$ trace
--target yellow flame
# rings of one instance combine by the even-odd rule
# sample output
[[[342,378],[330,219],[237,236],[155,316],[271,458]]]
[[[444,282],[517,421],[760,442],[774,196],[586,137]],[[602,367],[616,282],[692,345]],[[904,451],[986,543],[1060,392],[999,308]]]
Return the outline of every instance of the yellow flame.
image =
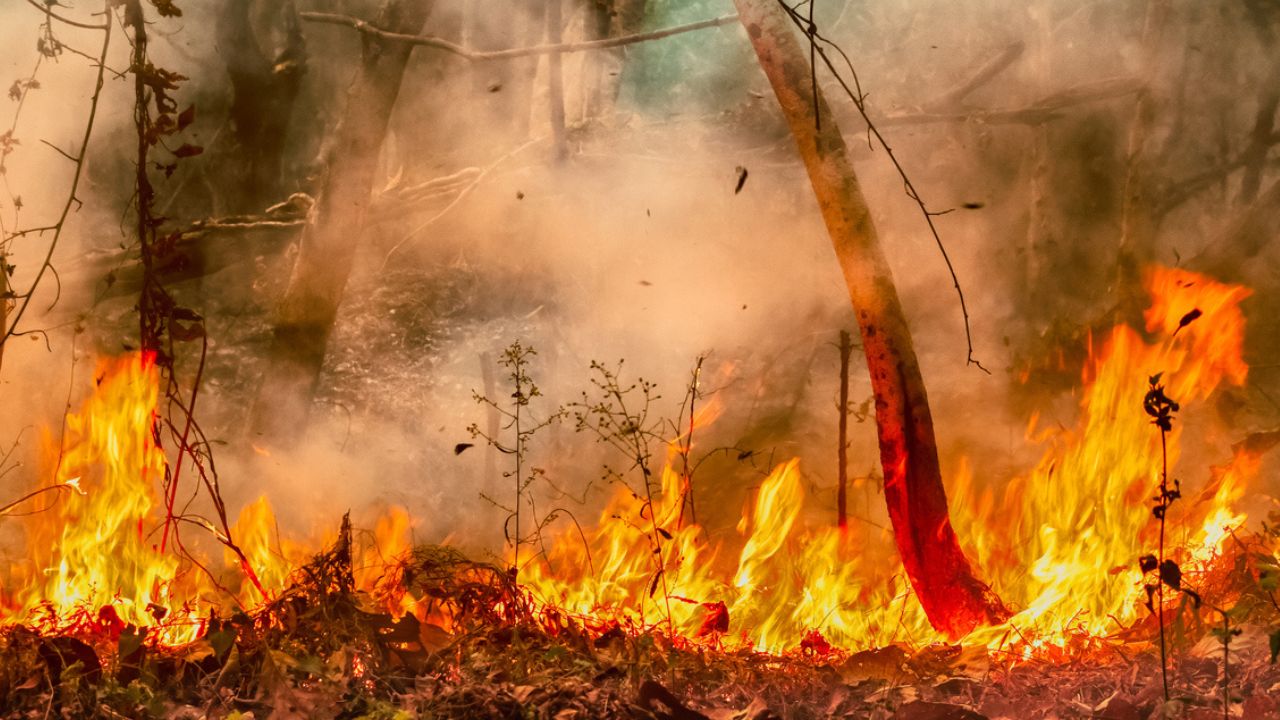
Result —
[[[1023,655],[1050,654],[1115,631],[1136,619],[1142,595],[1136,557],[1153,550],[1151,500],[1159,484],[1161,441],[1142,405],[1149,378],[1160,372],[1170,395],[1187,409],[1227,382],[1240,385],[1248,374],[1241,353],[1245,321],[1238,305],[1249,291],[1181,270],[1153,269],[1145,279],[1154,301],[1145,318],[1151,342],[1130,327],[1118,326],[1091,352],[1075,430],[1040,428],[1037,416],[1029,423],[1028,440],[1047,445],[1043,457],[1028,476],[1013,479],[1001,493],[976,488],[968,462],[961,460],[950,487],[955,525],[981,572],[1018,614],[1006,625],[977,632],[969,641],[997,645],[1020,645]],[[945,639],[932,631],[903,579],[886,530],[855,524],[847,533],[802,522],[805,494],[797,460],[779,465],[762,484],[738,528],[746,536],[731,574],[718,568],[714,558],[728,556],[723,539],[710,541],[699,527],[675,528],[671,520],[683,485],[666,469],[651,511],[641,493],[619,489],[583,542],[574,532],[553,539],[545,559],[522,568],[520,577],[543,601],[590,619],[660,627],[668,618],[685,639],[701,636],[705,603],[724,602],[730,610],[728,636],[757,649],[779,651],[795,648],[814,630],[839,647],[858,649],[904,640],[921,644]],[[1231,508],[1257,464],[1238,454],[1213,493],[1176,510],[1172,521],[1200,529],[1182,550],[1185,563],[1207,562],[1219,551],[1226,531],[1245,519]],[[1181,424],[1176,422],[1167,442],[1170,468],[1177,464]]]
[[[1141,405],[1150,377],[1157,374],[1186,414],[1224,383],[1243,384],[1248,369],[1241,357],[1245,321],[1238,305],[1249,291],[1181,270],[1154,269],[1145,280],[1154,300],[1145,317],[1147,336],[1121,325],[1090,346],[1075,428],[1070,430],[1031,417],[1026,438],[1046,448],[1033,470],[998,491],[975,480],[970,463],[960,458],[949,484],[954,525],[981,574],[1017,613],[1007,625],[977,631],[969,642],[1008,647],[1021,657],[1069,652],[1132,622],[1140,612],[1141,582],[1135,558],[1153,549],[1151,505],[1165,452],[1171,468],[1177,465],[1183,425],[1179,418],[1164,446]],[[807,494],[798,459],[779,464],[761,483],[739,525],[743,538],[715,537],[681,517],[690,479],[682,475],[689,438],[681,434],[669,447],[668,463],[650,488],[618,488],[594,527],[548,536],[541,554],[527,554],[517,576],[537,600],[597,627],[671,628],[682,642],[730,643],[773,652],[833,645],[851,650],[904,641],[917,644],[945,640],[931,629],[905,581],[887,528],[856,521],[846,531],[806,521]],[[68,417],[65,439],[51,451],[56,502],[31,518],[27,587],[9,601],[12,617],[58,629],[80,625],[159,626],[160,641],[175,644],[198,636],[198,605],[218,590],[171,554],[159,554],[152,535],[164,517],[157,492],[167,463],[153,436],[159,373],[147,355],[101,363],[96,391],[79,413]],[[1183,500],[1170,517],[1184,540],[1173,552],[1186,569],[1211,563],[1221,554],[1227,534],[1246,520],[1234,507],[1258,468],[1258,455],[1240,449],[1194,500]],[[283,587],[305,548],[279,540],[271,508],[265,498],[243,509],[231,533],[269,596]],[[377,524],[373,544],[358,550],[354,568],[357,589],[373,593],[385,566],[412,547],[409,513],[395,507]],[[717,400],[701,405],[691,424],[703,428],[724,411]],[[241,587],[237,601],[249,607],[267,600],[256,587]],[[413,610],[407,598],[388,596],[383,608],[396,614]]]
[[[99,363],[95,375],[99,387],[80,413],[67,415],[62,446],[51,448],[53,484],[66,486],[77,492],[60,493],[48,507],[32,515],[28,527],[28,546],[32,549],[29,583],[16,597],[20,616],[39,618],[54,625],[155,626],[163,616],[165,642],[179,642],[196,637],[201,626],[195,608],[182,602],[188,597],[177,556],[157,552],[150,522],[160,501],[156,491],[164,477],[166,458],[151,435],[158,397],[158,372],[150,355],[135,355]],[[116,619],[99,611],[109,607]]]

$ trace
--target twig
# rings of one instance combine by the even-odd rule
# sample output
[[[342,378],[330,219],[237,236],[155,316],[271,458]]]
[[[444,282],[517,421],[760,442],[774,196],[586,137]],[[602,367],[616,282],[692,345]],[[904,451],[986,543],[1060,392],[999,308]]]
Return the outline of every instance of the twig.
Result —
[[[558,53],[570,53],[606,49],[634,43],[649,41],[698,30],[729,25],[738,21],[737,14],[728,15],[688,24],[648,32],[598,40],[543,45],[494,51],[481,51],[473,50],[438,37],[414,35],[386,31],[356,17],[334,13],[314,12],[300,12],[299,17],[306,21],[350,27],[364,34],[374,35],[384,39],[409,43],[413,45],[436,48],[475,61],[522,57]]]
[[[109,32],[110,28],[110,22],[109,15],[107,21],[100,25],[81,22],[64,17],[52,12],[52,3],[47,3],[43,7],[34,0],[26,0],[27,3],[38,10],[48,18],[51,18],[67,25],[79,28],[98,30]]]
[[[445,208],[404,235],[386,254],[380,272],[385,269],[392,256],[398,252],[419,233],[449,213],[493,170],[506,161],[532,146],[545,140],[545,136],[531,139],[493,162],[480,171],[468,185],[461,190],[458,194]]]
[[[938,213],[930,211],[890,146],[868,114],[856,72],[850,59],[839,46],[813,29],[807,29],[804,20],[795,9],[782,0],[778,0],[779,5],[798,28],[808,36],[816,54],[821,59],[856,107],[867,127],[867,131],[885,151],[902,180],[905,193],[917,204],[948,270],[959,301],[962,314],[967,346],[966,364],[975,366],[986,374],[992,373],[974,357],[972,335],[967,304],[952,262],[932,218]],[[830,45],[843,59],[852,77],[853,87],[845,80],[820,43]]]
[[[13,336],[34,295],[35,290],[43,278],[46,272],[50,270],[53,255],[72,207],[78,201],[76,196],[83,174],[85,158],[96,118],[104,82],[107,55],[111,40],[110,21],[103,27],[104,33],[102,48],[97,65],[98,69],[88,115],[80,144],[80,153],[77,159],[70,188],[58,220],[47,230],[52,230],[54,234],[39,270],[27,291],[22,294],[22,300],[12,318],[0,337],[0,345]],[[106,3],[109,12],[110,1]]]
[[[16,507],[43,494],[56,490],[68,490],[78,492],[82,492],[78,486],[78,478],[74,480],[43,487],[30,492],[15,500],[7,504],[0,507],[0,517],[6,516]]]

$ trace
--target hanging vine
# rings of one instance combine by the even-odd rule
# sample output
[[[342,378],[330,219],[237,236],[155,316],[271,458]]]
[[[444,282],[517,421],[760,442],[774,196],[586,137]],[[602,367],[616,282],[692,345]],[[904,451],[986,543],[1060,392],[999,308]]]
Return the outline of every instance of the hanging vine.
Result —
[[[161,448],[168,440],[176,457],[164,477],[165,518],[158,547],[163,554],[172,542],[182,554],[198,565],[182,545],[181,526],[190,523],[208,530],[238,558],[242,571],[263,597],[267,595],[249,561],[233,539],[209,441],[196,418],[195,410],[207,358],[208,340],[203,317],[194,310],[178,303],[159,278],[159,269],[183,260],[175,246],[181,232],[166,228],[166,218],[156,213],[152,171],[171,176],[180,160],[201,154],[203,148],[179,141],[178,137],[195,119],[194,105],[181,110],[174,95],[186,76],[153,64],[148,51],[148,21],[141,0],[115,0],[132,48],[129,72],[134,78],[134,124],[136,129],[135,190],[133,205],[142,270],[142,287],[138,301],[139,333],[142,352],[152,357],[162,377],[165,411],[154,420],[153,437]],[[176,361],[187,345],[198,343],[198,359],[195,370],[184,382]],[[198,484],[182,508],[176,502],[185,466],[196,473]],[[213,521],[187,510],[202,487],[214,509],[216,517]],[[160,17],[181,17],[182,11],[170,0],[147,0]],[[157,161],[152,154],[165,154],[167,162]]]

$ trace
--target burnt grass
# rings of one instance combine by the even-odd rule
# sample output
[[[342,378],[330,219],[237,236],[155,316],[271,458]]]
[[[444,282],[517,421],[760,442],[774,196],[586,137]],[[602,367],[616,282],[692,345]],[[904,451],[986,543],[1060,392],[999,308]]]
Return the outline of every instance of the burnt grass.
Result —
[[[373,593],[354,590],[349,525],[337,543],[298,571],[284,594],[252,613],[213,618],[199,641],[177,648],[157,647],[136,627],[53,636],[15,625],[0,631],[0,718],[544,718],[557,720],[600,718],[750,720],[829,718],[928,720],[1102,718],[1113,720],[1224,718],[1220,643],[1208,634],[1184,639],[1172,661],[1172,701],[1164,702],[1151,628],[1131,628],[1127,635],[1076,657],[1022,661],[959,645],[893,646],[851,654],[832,648],[816,634],[782,657],[724,648],[713,639],[696,645],[641,628],[593,626],[532,603],[505,570],[440,546],[421,546],[387,570]],[[1249,626],[1232,640],[1228,716],[1260,720],[1280,717],[1280,667],[1270,662],[1265,632]],[[408,602],[420,612],[396,617],[385,609]],[[447,617],[448,630],[430,619]]]

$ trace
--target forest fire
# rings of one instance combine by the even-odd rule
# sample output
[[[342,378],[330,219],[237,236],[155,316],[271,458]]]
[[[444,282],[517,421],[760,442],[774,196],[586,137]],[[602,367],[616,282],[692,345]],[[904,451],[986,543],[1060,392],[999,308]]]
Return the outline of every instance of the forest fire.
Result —
[[[1244,318],[1237,305],[1249,291],[1185,271],[1157,268],[1146,276],[1153,303],[1146,316],[1150,344],[1134,329],[1120,325],[1098,344],[1083,373],[1080,427],[1055,434],[1038,466],[997,497],[971,498],[967,479],[952,485],[956,527],[1000,597],[1020,610],[1006,625],[984,628],[967,639],[1021,656],[1085,648],[1133,624],[1143,614],[1141,573],[1135,559],[1154,540],[1149,497],[1157,487],[1161,444],[1141,406],[1147,377],[1164,372],[1173,394],[1190,409],[1223,382],[1243,383],[1247,370],[1241,358]],[[861,524],[842,535],[837,529],[805,527],[797,521],[806,502],[799,460],[779,465],[761,484],[752,508],[739,527],[744,537],[734,570],[720,574],[730,550],[721,539],[707,539],[700,527],[679,525],[680,478],[670,462],[662,474],[662,491],[650,514],[645,500],[621,488],[583,544],[574,531],[556,539],[545,560],[522,570],[521,578],[545,599],[586,617],[621,617],[631,623],[664,625],[669,607],[676,632],[689,639],[705,636],[708,610],[723,602],[728,608],[727,642],[742,641],[757,649],[778,652],[796,649],[815,631],[838,647],[857,651],[905,641],[916,645],[941,641],[902,582],[900,565],[866,561],[867,546],[886,542],[881,530]],[[1220,556],[1225,538],[1246,519],[1232,509],[1257,463],[1245,450],[1222,472],[1213,489],[1175,518],[1185,542],[1179,549],[1199,572]],[[660,573],[653,560],[658,541],[668,546]],[[1177,458],[1178,434],[1169,439],[1170,458]],[[1198,321],[1182,322],[1197,309]]]
[[[1083,373],[1080,427],[1038,439],[1034,418],[1027,436],[1049,446],[1037,467],[997,497],[974,498],[967,477],[952,484],[957,528],[997,593],[1019,611],[1006,624],[981,629],[965,640],[1018,658],[1072,656],[1141,619],[1142,577],[1134,558],[1153,542],[1150,503],[1160,462],[1160,444],[1142,410],[1141,395],[1145,378],[1160,372],[1189,412],[1222,382],[1241,384],[1248,371],[1240,356],[1245,325],[1238,303],[1249,291],[1185,271],[1156,268],[1146,275],[1153,302],[1145,317],[1151,342],[1130,327],[1116,327],[1096,348]],[[679,517],[686,481],[677,468],[682,438],[674,439],[653,503],[621,486],[594,527],[545,538],[545,551],[521,567],[517,576],[539,606],[602,632],[611,627],[671,632],[683,642],[782,653],[814,645],[856,651],[905,642],[917,646],[946,640],[932,629],[894,564],[869,560],[886,541],[885,531],[862,523],[845,530],[803,524],[806,494],[799,458],[779,465],[763,480],[738,528],[741,540],[713,536]],[[50,633],[119,633],[126,625],[155,629],[154,642],[174,646],[200,638],[210,615],[226,611],[228,602],[250,611],[286,588],[291,567],[324,545],[291,543],[286,553],[272,539],[275,521],[265,497],[245,508],[231,534],[269,595],[241,575],[238,590],[174,552],[162,553],[157,544],[167,517],[158,493],[166,475],[166,458],[153,439],[159,376],[149,356],[135,355],[99,364],[95,392],[80,413],[68,415],[64,440],[47,451],[54,486],[67,489],[28,520],[29,553],[8,618]],[[1233,506],[1257,469],[1257,457],[1242,449],[1195,501],[1173,518],[1186,576],[1195,578],[1220,559],[1228,535],[1246,520]],[[377,541],[358,563],[358,587],[367,591],[408,548],[408,515],[398,510],[379,521]],[[704,428],[723,408],[707,404],[694,424]],[[1175,430],[1167,443],[1171,462],[1178,458],[1180,433]],[[402,594],[388,608],[397,613],[416,610]]]
[[[0,66],[9,68],[0,150],[0,718],[723,720],[1280,720],[1280,265],[1279,4],[1142,2],[853,0],[94,0],[80,4],[25,0],[0,11]]]

